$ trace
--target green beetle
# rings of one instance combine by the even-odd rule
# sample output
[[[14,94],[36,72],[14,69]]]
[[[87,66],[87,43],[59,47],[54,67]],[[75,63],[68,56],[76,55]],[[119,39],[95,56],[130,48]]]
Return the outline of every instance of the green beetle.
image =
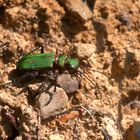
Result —
[[[31,76],[31,77],[35,77],[40,76],[45,74],[47,78],[48,76],[52,81],[52,78],[55,82],[55,87],[57,84],[57,79],[60,73],[63,73],[64,70],[67,70],[73,73],[74,72],[75,72],[79,65],[79,60],[66,55],[59,55],[58,57],[53,53],[44,53],[44,50],[43,53],[37,54],[27,54],[20,59],[17,63],[17,71],[22,74],[19,79],[21,79],[21,81],[20,82],[25,79]],[[52,77],[50,78],[49,74],[50,70],[52,74],[53,73]],[[77,86],[78,88],[79,82],[76,83],[78,84]]]
[[[76,69],[79,65],[79,60],[77,59],[72,58],[64,55],[60,55],[58,58],[57,62],[54,60],[56,60],[55,57],[56,57],[54,53],[43,53],[39,54],[32,54],[26,55],[20,59],[17,63],[17,69],[22,70],[38,70],[46,68],[53,68],[55,63],[56,66],[59,66],[63,68],[63,66],[64,68],[66,64],[67,65],[72,68]]]
[[[18,61],[16,65],[17,67],[16,71],[18,71],[19,75],[18,74],[19,79],[19,83],[23,80],[29,77],[30,79],[30,76],[34,78],[38,76],[43,75],[43,74],[48,75],[48,71],[53,73],[53,79],[56,81],[56,85],[57,83],[58,74],[64,72],[62,71],[67,70],[70,72],[74,73],[75,76],[75,72],[76,72],[83,75],[86,78],[94,85],[96,84],[87,77],[87,76],[80,71],[78,70],[79,64],[79,60],[66,55],[61,55],[57,56],[56,54],[52,53],[44,53],[44,47],[42,46],[39,47],[33,50],[24,56]],[[32,54],[30,53],[40,48],[41,48],[41,53],[39,54]],[[11,83],[14,81],[15,83],[16,79],[9,83]],[[56,72],[55,74],[56,70],[58,70],[57,73]],[[6,85],[8,84],[4,84],[2,85]],[[56,79],[54,79],[55,76]]]

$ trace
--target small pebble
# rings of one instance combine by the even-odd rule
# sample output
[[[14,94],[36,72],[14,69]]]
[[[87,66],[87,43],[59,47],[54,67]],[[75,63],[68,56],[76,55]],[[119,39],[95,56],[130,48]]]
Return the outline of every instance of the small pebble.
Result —
[[[64,138],[58,134],[54,134],[49,136],[50,140],[64,140]]]
[[[96,48],[97,47],[93,44],[91,44],[83,43],[84,44],[79,43],[75,43],[74,45],[74,49],[76,50],[78,58],[83,59],[88,59],[94,52],[95,54]]]
[[[79,82],[76,78],[72,77],[68,74],[63,74],[59,76],[57,82],[58,85],[65,90],[66,93],[72,93],[76,91],[77,91],[77,90],[79,87]]]

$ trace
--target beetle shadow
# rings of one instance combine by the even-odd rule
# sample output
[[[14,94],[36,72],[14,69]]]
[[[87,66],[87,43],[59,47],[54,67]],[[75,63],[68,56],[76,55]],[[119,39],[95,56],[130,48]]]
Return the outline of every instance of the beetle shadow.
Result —
[[[39,95],[40,94],[44,92],[44,90],[45,88],[45,92],[46,91],[50,90],[46,88],[46,90],[44,85],[43,87],[42,85],[42,88],[40,88],[41,86],[40,86],[36,89],[35,90],[30,88],[29,85],[32,84],[43,83],[43,82],[47,84],[48,84],[48,81],[46,81],[46,76],[38,75],[40,76],[35,76],[28,74],[30,75],[26,75],[26,73],[25,72],[21,72],[16,69],[12,70],[9,74],[9,78],[8,76],[9,80],[13,81],[12,82],[12,87],[11,86],[7,88],[13,89],[11,88],[13,87],[20,88],[22,88],[20,92],[16,93],[15,92],[14,90],[14,96],[18,96],[25,92],[26,91],[28,93],[27,96],[28,103],[33,106],[37,105],[36,104],[36,99]],[[53,81],[52,84],[50,81],[51,85],[50,86],[54,85]],[[42,90],[43,88],[43,92]]]
[[[12,82],[12,86],[14,87],[21,88],[23,89],[18,93],[17,92],[15,96],[17,96],[21,94],[25,91],[26,91],[30,94],[27,94],[27,99],[29,104],[35,106],[36,100],[37,97],[42,93],[47,91],[48,92],[51,87],[54,86],[63,88],[66,93],[71,93],[72,96],[77,90],[78,88],[79,90],[79,81],[75,81],[78,83],[78,86],[74,87],[76,86],[72,83],[70,83],[74,81],[71,79],[66,78],[68,77],[63,77],[63,80],[61,79],[63,81],[60,85],[60,81],[59,83],[56,83],[56,79],[51,78],[52,75],[50,73],[50,77],[47,75],[49,75],[49,71],[47,71],[46,75],[43,75],[39,73],[38,73],[37,77],[35,74],[35,77],[32,77],[32,75],[27,75],[26,74],[27,73],[19,71],[15,69],[9,73],[9,80],[13,81]],[[29,85],[32,84],[38,84],[36,83],[40,83],[39,87],[36,89],[35,90],[30,88]],[[25,75],[27,76],[28,77],[24,77]],[[69,81],[70,82],[64,82],[67,81]],[[67,75],[69,75],[68,73]],[[61,74],[60,76],[62,76]],[[23,76],[23,79],[22,78]],[[68,91],[70,92],[67,92]]]
[[[24,72],[20,72],[19,70],[15,69],[10,72],[8,77],[10,81],[11,79],[12,83],[12,86],[19,88],[22,87],[26,87],[30,84],[40,83],[45,80],[45,76],[42,75],[36,76],[33,75],[35,74],[34,71],[32,75],[31,72],[27,73],[27,74]]]

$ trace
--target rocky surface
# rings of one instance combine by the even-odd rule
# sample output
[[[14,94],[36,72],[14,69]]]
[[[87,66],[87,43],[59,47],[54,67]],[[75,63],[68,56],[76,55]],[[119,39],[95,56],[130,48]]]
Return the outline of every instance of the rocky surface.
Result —
[[[14,129],[11,125],[11,121],[5,121],[2,116],[2,110],[6,108],[8,113],[17,119],[16,125],[18,125],[19,135],[16,139],[52,139],[69,140],[73,139],[86,140],[102,140],[106,139],[123,140],[138,140],[139,136],[140,82],[140,35],[140,0],[130,0],[124,1],[120,0],[108,1],[100,0],[96,1],[88,0],[55,0],[31,0],[25,1],[21,0],[15,1],[9,1],[1,0],[0,3],[0,83],[4,86],[0,86],[0,139],[8,139],[12,134]],[[45,52],[53,52],[57,54],[64,54],[69,55],[80,60],[80,65],[78,69],[81,73],[73,73],[72,75],[76,80],[64,78],[68,82],[62,81],[58,84],[67,92],[75,91],[69,95],[63,91],[59,97],[51,101],[46,105],[48,97],[47,90],[36,96],[32,95],[28,88],[34,85],[34,89],[37,93],[41,84],[44,89],[44,81],[37,78],[30,84],[18,87],[14,82],[18,75],[13,74],[18,60],[27,53],[36,47],[41,45],[45,46]],[[56,110],[62,108],[64,114],[58,115]],[[46,112],[50,109],[49,104],[57,109]],[[41,121],[41,115],[43,111],[43,118],[49,118],[45,121]],[[51,111],[53,118],[48,115]],[[41,53],[37,49],[34,53]],[[52,82],[46,80],[47,85]],[[14,81],[6,85],[3,84],[10,82]],[[38,101],[39,103],[41,107],[38,107]],[[65,102],[65,106],[61,105]],[[77,78],[79,81],[77,85]]]

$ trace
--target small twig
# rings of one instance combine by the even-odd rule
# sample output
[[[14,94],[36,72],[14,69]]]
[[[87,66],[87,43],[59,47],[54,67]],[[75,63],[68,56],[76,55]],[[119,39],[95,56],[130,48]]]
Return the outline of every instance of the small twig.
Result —
[[[59,114],[57,115],[62,115],[70,112],[75,110],[76,109],[81,108],[85,110],[91,117],[93,120],[93,117],[91,113],[87,108],[80,104],[81,105],[77,105],[63,112],[62,112]]]
[[[85,110],[91,117],[93,120],[93,116],[90,111],[81,104],[79,106]]]

